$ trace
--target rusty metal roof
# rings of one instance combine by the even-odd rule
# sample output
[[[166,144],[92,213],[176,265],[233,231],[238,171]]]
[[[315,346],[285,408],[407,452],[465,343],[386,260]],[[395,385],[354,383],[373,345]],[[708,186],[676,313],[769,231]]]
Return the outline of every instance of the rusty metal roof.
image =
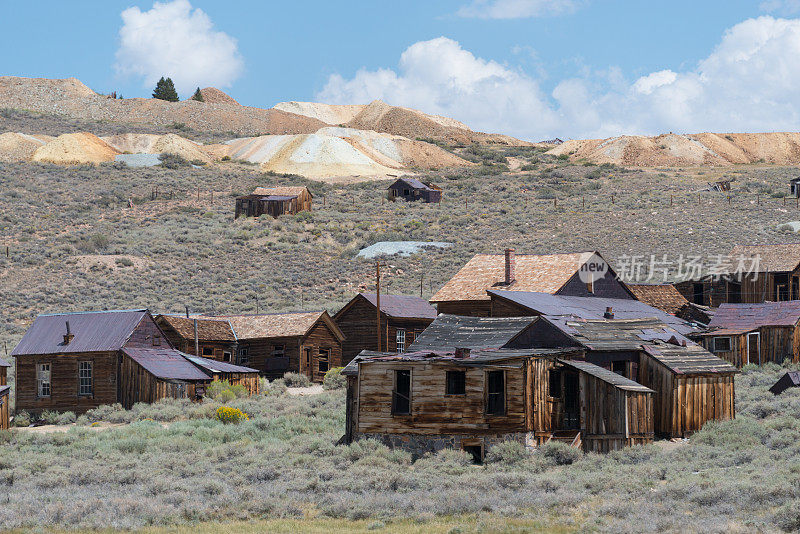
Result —
[[[671,284],[633,284],[627,283],[628,287],[639,301],[674,315],[678,313],[688,302],[686,298]]]
[[[775,244],[735,245],[730,254],[732,261],[738,263],[740,258],[753,259],[758,258],[758,272],[787,272],[792,271],[800,265],[800,243],[779,243]],[[749,262],[746,267],[750,267]]]
[[[146,310],[127,310],[125,311],[105,311],[39,315],[12,352],[12,356],[46,354],[67,354],[71,353],[116,351],[123,347],[139,323],[150,313]],[[74,337],[68,345],[64,344],[67,320],[70,325],[70,330]]]
[[[225,319],[208,319],[200,318],[196,319],[175,315],[162,315],[156,316],[156,321],[160,324],[165,323],[174,330],[184,339],[189,340],[194,340],[194,321],[197,320],[198,330],[198,337],[200,341],[236,342],[237,338],[229,321]]]
[[[431,350],[451,350],[457,348],[481,349],[488,348],[499,349],[511,341],[536,321],[536,317],[493,318],[460,316],[445,314],[440,314],[414,341],[409,347],[408,351]]]
[[[259,370],[247,367],[236,365],[226,362],[200,357],[184,353],[181,353],[186,359],[203,369],[211,373],[259,373]]]
[[[653,390],[614,372],[586,361],[578,360],[566,360],[558,359],[559,363],[563,364],[590,375],[611,385],[622,390],[654,393]]]
[[[535,255],[515,254],[515,280],[509,285],[505,285],[505,254],[480,254],[473,257],[429,300],[433,303],[451,301],[486,301],[490,300],[487,290],[508,290],[534,292],[555,293],[565,285],[579,270],[581,266],[598,253],[593,251],[572,253],[544,255]]]
[[[782,302],[769,302],[750,304],[735,304],[723,303],[715,312],[709,324],[709,331],[707,335],[716,335],[727,334],[734,335],[746,333],[765,326],[790,327],[800,322],[800,301],[784,301]]]
[[[211,380],[210,376],[202,371],[188,359],[185,354],[175,349],[163,348],[122,348],[123,352],[155,377],[168,380]]]
[[[410,319],[414,318],[425,319],[436,319],[437,315],[436,309],[426,300],[419,297],[403,295],[385,295],[381,294],[381,311],[387,315],[394,318],[403,318]],[[374,308],[377,304],[377,298],[375,293],[359,293],[359,296],[365,298]]]
[[[648,342],[659,340],[666,341],[674,340],[679,343],[692,343],[688,339],[673,328],[656,318],[596,320],[586,320],[548,315],[542,317],[573,339],[590,350],[599,351],[633,351],[640,350],[642,345]]]
[[[394,187],[400,182],[406,183],[412,188],[416,189],[429,190],[435,190],[427,184],[422,182],[417,179],[408,177],[404,177],[398,179],[392,184],[388,187],[390,188]]]

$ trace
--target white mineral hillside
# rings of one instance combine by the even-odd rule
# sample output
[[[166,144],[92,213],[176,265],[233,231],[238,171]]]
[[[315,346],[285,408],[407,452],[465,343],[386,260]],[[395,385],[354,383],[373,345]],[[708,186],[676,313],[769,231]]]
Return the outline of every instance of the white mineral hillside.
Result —
[[[548,154],[568,156],[572,159],[583,160],[598,164],[609,163],[621,165],[649,167],[656,166],[689,166],[706,165],[723,166],[739,164],[761,163],[783,165],[800,165],[800,133],[790,132],[786,133],[731,133],[727,134],[705,133],[680,135],[676,134],[666,134],[652,137],[640,136],[623,136],[604,139],[580,140],[570,140],[549,151]]]

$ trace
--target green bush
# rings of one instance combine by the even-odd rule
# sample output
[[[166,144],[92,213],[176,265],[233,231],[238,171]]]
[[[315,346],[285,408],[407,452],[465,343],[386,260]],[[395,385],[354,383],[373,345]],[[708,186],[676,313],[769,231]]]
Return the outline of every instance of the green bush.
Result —
[[[249,416],[239,409],[226,406],[221,406],[216,411],[216,419],[226,424],[237,424],[249,420]]]
[[[343,388],[347,385],[346,377],[341,374],[343,367],[335,367],[328,370],[324,376],[323,381],[323,388],[326,390],[331,390]]]
[[[290,372],[284,375],[283,379],[287,387],[309,387],[311,384],[311,382],[307,375],[302,374],[298,373]]]
[[[38,420],[41,422],[49,425],[53,425],[58,424],[59,413],[47,410],[45,410],[39,415]]]
[[[581,451],[562,442],[556,441],[552,441],[543,445],[540,450],[545,459],[546,459],[555,465],[570,465],[582,457],[582,453]]]
[[[530,457],[530,453],[522,443],[515,441],[506,441],[493,446],[488,451],[485,459],[486,463],[497,463],[505,465],[517,465]]]
[[[14,425],[17,427],[26,427],[31,425],[31,419],[29,413],[25,411],[21,411],[16,414],[14,418]]]
[[[269,396],[280,396],[285,394],[288,388],[285,381],[282,377],[281,379],[277,379],[270,382],[265,380],[266,384],[262,384],[261,390],[264,395]]]
[[[239,384],[233,385],[227,380],[216,380],[209,385],[206,390],[206,395],[210,398],[223,403],[228,402],[236,398],[248,397],[248,391],[245,386]]]

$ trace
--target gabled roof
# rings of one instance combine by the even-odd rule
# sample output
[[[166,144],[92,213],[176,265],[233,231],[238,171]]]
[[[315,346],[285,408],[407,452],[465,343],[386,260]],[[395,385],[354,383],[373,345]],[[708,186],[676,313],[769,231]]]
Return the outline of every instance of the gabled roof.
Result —
[[[609,320],[582,320],[553,316],[543,316],[543,318],[577,342],[588,349],[596,351],[632,351],[641,350],[642,345],[656,340],[665,341],[675,340],[679,343],[692,343],[688,339],[665,323],[655,318],[651,318],[624,320],[615,319]]]
[[[216,360],[209,359],[188,354],[182,353],[185,358],[202,369],[210,373],[259,373],[259,370],[247,367],[232,364]]]
[[[786,272],[793,271],[800,263],[800,243],[784,243],[776,244],[735,245],[730,254],[733,262],[738,263],[741,257],[746,259],[745,267],[750,268],[750,260],[753,260],[752,267],[758,266],[757,272]],[[758,263],[754,263],[757,257]]]
[[[628,283],[627,285],[637,299],[642,302],[673,315],[679,312],[683,306],[687,304],[688,300],[671,284],[634,284]]]
[[[326,311],[314,311],[310,312],[292,312],[284,313],[232,315],[205,317],[211,319],[224,319],[230,322],[238,340],[283,337],[296,337],[305,336],[320,320],[325,323],[339,340],[344,340],[344,335]]]
[[[563,360],[559,359],[559,363],[580,371],[599,379],[619,389],[630,391],[655,393],[653,390],[612,371],[582,360]]]
[[[407,184],[411,187],[417,189],[430,190],[434,189],[417,179],[408,177],[403,177],[397,179],[390,187],[395,186],[398,182],[402,182]]]
[[[534,313],[540,315],[572,317],[582,319],[603,319],[606,308],[612,308],[615,320],[657,318],[684,335],[694,333],[699,330],[683,320],[643,302],[631,299],[618,299],[599,297],[586,297],[554,295],[548,293],[512,291],[504,290],[491,290],[487,293],[494,298],[509,301]]]
[[[381,311],[387,316],[400,319],[434,319],[438,316],[435,308],[426,300],[419,297],[403,295],[387,295],[381,294]],[[338,318],[356,302],[360,299],[366,300],[373,308],[377,306],[377,298],[375,293],[360,293],[334,315],[334,320],[338,320]]]
[[[800,321],[800,301],[784,301],[780,302],[769,302],[750,304],[735,304],[723,303],[715,312],[710,322],[708,335],[716,335],[727,334],[734,335],[746,333],[764,326],[792,327]]]
[[[39,315],[12,352],[12,356],[46,354],[66,354],[71,353],[116,351],[123,347],[139,323],[150,314],[148,310],[82,312],[74,313]],[[67,320],[70,325],[70,330],[74,337],[68,345],[63,344]]]
[[[183,316],[173,315],[157,315],[156,321],[165,323],[178,333],[183,339],[190,340],[194,340],[194,322],[197,321],[198,331],[198,337],[200,341],[209,341],[232,342],[236,342],[236,336],[229,321],[225,319],[188,318]]]
[[[777,395],[789,388],[794,387],[800,387],[800,371],[789,371],[784,374],[774,385],[769,388],[769,391],[775,395]]]
[[[596,251],[545,255],[535,255],[515,254],[515,280],[509,285],[505,286],[505,254],[480,254],[473,257],[429,300],[433,303],[451,301],[490,301],[487,291],[492,289],[552,293],[556,293],[577,273],[582,265],[595,255],[599,255]]]
[[[720,374],[737,372],[736,368],[728,362],[714,355],[695,343],[687,343],[686,346],[657,341],[643,345],[644,351],[676,374]]]
[[[168,380],[209,380],[212,378],[202,371],[188,359],[185,354],[175,349],[153,348],[126,348],[122,349],[123,353],[135,361],[152,375],[158,378]]]
[[[306,186],[278,186],[276,187],[259,187],[255,188],[252,194],[262,196],[282,196],[295,197],[306,193],[310,194]]]
[[[491,348],[498,349],[503,347],[528,328],[537,319],[533,317],[493,318],[460,316],[444,314],[440,314],[414,341],[408,348],[409,352],[424,350],[452,350],[456,348],[464,348],[477,349]]]

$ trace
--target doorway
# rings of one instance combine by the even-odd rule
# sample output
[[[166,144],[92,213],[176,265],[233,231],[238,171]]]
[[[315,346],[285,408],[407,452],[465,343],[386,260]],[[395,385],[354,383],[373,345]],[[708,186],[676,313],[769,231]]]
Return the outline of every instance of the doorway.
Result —
[[[304,348],[303,367],[304,367],[300,372],[306,374],[309,378],[313,380],[313,371],[311,363],[312,359],[312,348]]]
[[[747,333],[748,363],[752,363],[756,364],[761,365],[760,346],[760,333]]]
[[[565,372],[563,375],[563,390],[564,398],[563,421],[562,430],[576,430],[580,428],[579,399],[579,381],[577,373]]]
[[[483,445],[479,444],[462,444],[462,450],[471,455],[472,457],[473,464],[478,465],[483,464],[484,455],[483,454]]]

